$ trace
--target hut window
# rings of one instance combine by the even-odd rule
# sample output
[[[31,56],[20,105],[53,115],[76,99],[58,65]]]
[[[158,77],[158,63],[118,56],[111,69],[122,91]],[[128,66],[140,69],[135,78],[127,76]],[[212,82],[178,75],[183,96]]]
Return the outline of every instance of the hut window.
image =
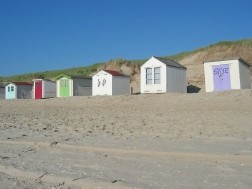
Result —
[[[68,80],[66,79],[62,79],[60,82],[60,86],[63,87],[68,87]]]
[[[155,67],[154,70],[154,84],[160,84],[160,67]]]
[[[10,85],[8,88],[8,92],[10,92]]]
[[[152,84],[152,68],[146,68],[146,84]]]
[[[15,91],[14,90],[14,86],[11,86],[11,92]]]

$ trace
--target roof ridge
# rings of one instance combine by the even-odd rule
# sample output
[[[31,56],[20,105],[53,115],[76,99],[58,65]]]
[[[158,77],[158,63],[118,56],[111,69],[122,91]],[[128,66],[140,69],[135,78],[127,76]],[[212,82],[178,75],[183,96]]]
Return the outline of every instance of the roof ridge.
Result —
[[[32,82],[22,81],[12,81],[14,82],[9,82],[9,84],[12,83],[16,85],[32,85]]]
[[[175,61],[176,62],[174,59],[166,58],[165,57],[153,56],[155,58],[168,60]]]
[[[208,61],[203,61],[203,65],[205,63],[213,62],[228,61],[235,60],[239,60],[245,64],[249,66],[251,66],[248,62],[243,59],[243,58],[239,56],[237,57],[228,57],[224,58],[220,59],[222,58],[218,59],[220,58],[210,60]]]
[[[93,77],[89,76],[78,75],[74,75],[68,74],[70,75],[66,74],[61,74],[57,76],[56,79],[57,80],[63,77],[66,77],[70,79],[73,78],[87,79],[91,79]]]
[[[114,70],[105,69],[102,71],[104,71],[114,76],[116,76],[129,77],[125,75],[124,74]]]
[[[109,69],[104,69],[104,71],[112,71],[120,73],[120,72],[115,70]]]
[[[176,61],[168,58],[158,57],[156,56],[152,56],[155,58],[168,66],[174,67],[187,69],[187,68]]]

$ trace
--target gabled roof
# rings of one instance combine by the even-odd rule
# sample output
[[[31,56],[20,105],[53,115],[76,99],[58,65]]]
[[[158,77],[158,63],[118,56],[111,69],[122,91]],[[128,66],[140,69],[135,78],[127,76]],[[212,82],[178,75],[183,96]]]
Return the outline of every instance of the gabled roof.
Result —
[[[126,76],[116,71],[112,70],[102,70],[112,75],[113,76],[118,76],[125,77],[129,77],[127,76]]]
[[[48,79],[34,79],[31,81],[44,81],[55,82],[55,81]]]
[[[88,76],[72,75],[70,75],[71,78],[82,79],[92,79],[92,77]]]
[[[9,82],[14,84],[17,85],[32,85],[32,83],[28,82]]]
[[[180,68],[187,69],[187,68],[173,60],[172,60],[165,58],[164,58],[153,56],[154,58],[167,65],[167,66]]]
[[[65,77],[69,79],[92,79],[92,77],[86,76],[73,75],[69,75],[61,74],[56,77],[57,80],[63,77]]]
[[[0,88],[5,88],[3,87],[7,86],[1,83],[0,84]]]
[[[225,61],[234,60],[238,60],[242,62],[248,66],[250,67],[251,65],[245,61],[245,60],[240,57],[233,57],[235,58],[231,58],[217,59],[209,61],[204,61],[203,64],[206,63],[214,62]]]

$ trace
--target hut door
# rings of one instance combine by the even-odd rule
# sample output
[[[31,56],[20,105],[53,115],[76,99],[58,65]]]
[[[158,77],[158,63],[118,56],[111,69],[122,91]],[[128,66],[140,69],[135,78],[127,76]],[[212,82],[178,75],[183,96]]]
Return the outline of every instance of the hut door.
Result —
[[[231,89],[230,78],[230,69],[228,64],[225,64],[221,65],[217,65],[213,66],[213,70],[214,86],[214,91],[222,91],[229,90]]]
[[[61,79],[60,82],[60,95],[61,97],[65,97],[69,96],[70,93],[69,88],[69,80],[67,79]]]
[[[36,81],[35,84],[35,99],[41,99],[42,97],[42,81]]]
[[[15,94],[15,87],[13,85],[9,85],[7,88],[7,94],[6,98],[9,99],[14,99],[16,95]]]

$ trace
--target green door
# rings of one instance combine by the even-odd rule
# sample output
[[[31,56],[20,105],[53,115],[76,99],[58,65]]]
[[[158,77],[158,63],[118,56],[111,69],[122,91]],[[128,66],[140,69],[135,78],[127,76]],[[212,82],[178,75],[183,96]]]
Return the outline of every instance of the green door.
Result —
[[[60,96],[62,97],[66,97],[70,96],[70,91],[69,84],[70,80],[68,79],[61,79],[60,82]]]

